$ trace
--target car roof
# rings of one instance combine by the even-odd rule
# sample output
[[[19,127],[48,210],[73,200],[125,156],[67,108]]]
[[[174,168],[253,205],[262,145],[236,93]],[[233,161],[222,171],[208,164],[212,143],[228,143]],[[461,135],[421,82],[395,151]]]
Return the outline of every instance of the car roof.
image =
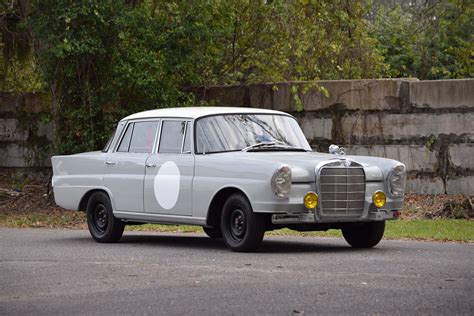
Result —
[[[224,107],[216,106],[214,107],[190,107],[168,108],[157,109],[135,113],[128,116],[121,120],[125,120],[160,117],[167,118],[189,118],[193,119],[206,116],[220,114],[269,114],[290,115],[284,112],[273,110],[252,108],[240,107]]]

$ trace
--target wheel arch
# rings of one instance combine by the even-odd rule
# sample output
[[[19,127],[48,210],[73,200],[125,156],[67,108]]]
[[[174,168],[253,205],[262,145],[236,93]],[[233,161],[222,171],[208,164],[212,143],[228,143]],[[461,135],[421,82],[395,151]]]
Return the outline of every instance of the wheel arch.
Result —
[[[213,197],[209,206],[207,215],[206,220],[207,226],[212,227],[220,226],[220,222],[223,205],[230,195],[238,193],[242,194],[248,201],[249,199],[246,193],[240,189],[236,187],[226,187],[220,189]]]
[[[79,211],[87,212],[87,205],[90,198],[95,192],[104,192],[108,196],[112,206],[112,210],[114,213],[115,209],[115,206],[112,197],[111,193],[108,189],[104,188],[95,188],[86,192],[82,197],[79,203],[78,208]]]

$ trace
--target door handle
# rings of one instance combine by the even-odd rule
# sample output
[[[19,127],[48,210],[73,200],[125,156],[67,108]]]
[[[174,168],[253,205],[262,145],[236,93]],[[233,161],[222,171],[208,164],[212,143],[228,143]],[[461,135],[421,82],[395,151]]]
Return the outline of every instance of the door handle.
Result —
[[[105,161],[105,164],[110,165],[115,165],[116,163],[116,161]]]
[[[147,163],[146,166],[146,167],[151,168],[157,167],[156,166],[156,164],[151,164]]]

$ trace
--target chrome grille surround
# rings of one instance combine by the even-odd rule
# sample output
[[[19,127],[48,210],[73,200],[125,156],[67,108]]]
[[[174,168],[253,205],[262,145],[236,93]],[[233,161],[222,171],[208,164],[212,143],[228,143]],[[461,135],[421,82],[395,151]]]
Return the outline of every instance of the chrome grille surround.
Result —
[[[342,159],[335,162],[334,161],[323,165],[319,170],[317,179],[320,198],[319,212],[320,218],[359,218],[363,215],[365,200],[366,183],[364,170],[362,166],[349,160]]]

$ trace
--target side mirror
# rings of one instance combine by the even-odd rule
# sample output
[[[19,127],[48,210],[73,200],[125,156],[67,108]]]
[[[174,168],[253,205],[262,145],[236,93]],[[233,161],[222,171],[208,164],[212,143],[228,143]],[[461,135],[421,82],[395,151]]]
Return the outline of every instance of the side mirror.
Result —
[[[337,146],[339,145],[331,144],[329,147],[329,152],[330,154],[339,155],[345,155],[345,149],[342,147]]]

